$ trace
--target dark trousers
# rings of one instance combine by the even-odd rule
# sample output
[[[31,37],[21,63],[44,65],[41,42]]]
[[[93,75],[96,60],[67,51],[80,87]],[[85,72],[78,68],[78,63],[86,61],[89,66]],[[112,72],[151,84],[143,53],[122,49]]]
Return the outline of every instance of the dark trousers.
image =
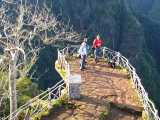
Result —
[[[81,55],[80,64],[80,69],[84,69],[85,67],[86,55]]]
[[[100,48],[95,48],[94,51],[94,55],[95,61],[97,61],[99,56]]]

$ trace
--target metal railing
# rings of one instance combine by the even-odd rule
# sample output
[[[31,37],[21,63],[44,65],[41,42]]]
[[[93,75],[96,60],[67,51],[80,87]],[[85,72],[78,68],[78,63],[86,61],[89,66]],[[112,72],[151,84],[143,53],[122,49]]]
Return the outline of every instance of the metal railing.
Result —
[[[148,118],[149,116],[149,120],[160,120],[157,109],[155,107],[154,103],[149,99],[148,95],[143,86],[141,82],[141,80],[137,74],[135,69],[130,63],[127,58],[126,58],[118,52],[112,50],[106,47],[103,47],[100,52],[100,57],[101,57],[108,60],[106,61],[114,61],[117,66],[121,66],[127,69],[131,77],[134,84],[134,86],[137,91],[141,101],[142,101],[144,107],[145,113],[146,111]],[[14,116],[13,120],[18,117],[19,114],[21,113],[25,113],[24,115],[25,120],[30,120],[27,118],[31,118],[35,115],[50,108],[49,105],[51,104],[51,100],[59,98],[61,95],[61,90],[65,88],[67,88],[63,86],[65,85],[64,80],[61,81],[56,84],[56,85],[39,95],[32,99],[24,105],[22,106],[13,113],[12,113]],[[67,55],[72,55],[77,54],[78,48],[78,46],[70,46],[58,51],[58,63],[61,67],[67,71],[67,74],[69,77],[70,73],[70,69],[69,64],[66,59],[65,59]],[[43,108],[40,101],[42,101],[40,100],[47,101],[48,104],[44,105],[44,107]],[[6,120],[10,118],[10,116],[7,117],[2,119],[2,120]],[[34,105],[35,102],[35,107]]]
[[[136,72],[136,70],[130,63],[127,58],[122,55],[118,52],[112,50],[106,47],[102,47],[100,53],[99,52],[99,57],[106,59],[109,62],[115,62],[115,65],[120,66],[128,70],[129,73],[132,81],[133,81],[134,85],[134,88],[137,90],[138,94],[139,97],[143,104],[144,109],[149,119],[150,120],[160,120],[160,117],[158,115],[158,111],[155,107],[154,103],[149,99],[148,94],[145,90],[141,82],[141,80]],[[76,46],[69,46],[71,47],[67,47],[60,51],[58,52],[63,53],[62,55],[64,56],[77,54],[78,48],[80,47]]]
[[[70,68],[69,64],[65,58],[65,53],[62,51],[65,51],[65,48],[64,50],[58,51],[58,59],[57,61],[61,68],[62,70],[63,68],[66,72],[66,76],[67,78],[66,80],[62,80],[55,85],[51,88],[50,88],[37,96],[33,98],[25,104],[20,107],[13,113],[6,117],[2,118],[0,118],[0,120],[30,120],[34,119],[34,117],[42,112],[45,112],[52,108],[52,101],[57,99],[61,97],[61,93],[63,89],[66,89],[68,95],[68,80],[67,82],[69,75],[70,77]]]
[[[68,78],[70,75],[70,66],[66,59],[66,56],[64,52],[66,50],[64,49],[60,51],[58,49],[58,60],[55,62],[58,62],[58,65],[60,65],[60,69],[64,69],[65,70],[67,79],[64,81],[68,80]],[[68,82],[67,81],[67,83],[68,83]]]
[[[59,82],[51,88],[50,88],[37,96],[32,99],[25,104],[18,108],[15,112],[8,116],[4,118],[1,118],[1,120],[10,120],[8,119],[13,120],[32,120],[36,119],[36,115],[38,115],[43,112],[45,112],[51,109],[54,103],[54,99],[55,100],[61,97],[62,93],[62,90],[66,88],[66,84],[65,84],[64,80],[62,80]]]
[[[136,72],[136,70],[130,63],[127,58],[122,55],[118,52],[111,50],[105,47],[103,49],[102,47],[102,52],[103,56],[102,57],[107,59],[109,60],[113,60],[115,61],[117,65],[122,66],[122,67],[127,69],[134,84],[134,87],[137,91],[141,101],[142,101],[145,112],[146,112],[149,119],[150,120],[160,120],[159,116],[158,115],[158,111],[155,107],[154,103],[149,99],[148,94],[145,90],[141,82],[141,80]]]

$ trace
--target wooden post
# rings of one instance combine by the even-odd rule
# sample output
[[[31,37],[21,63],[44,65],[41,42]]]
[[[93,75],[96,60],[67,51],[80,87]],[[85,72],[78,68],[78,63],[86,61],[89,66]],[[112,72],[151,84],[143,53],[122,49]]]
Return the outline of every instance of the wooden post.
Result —
[[[48,96],[49,104],[48,105],[48,109],[51,109],[52,107],[52,103],[51,101],[52,97],[51,96],[52,92],[51,94],[51,90],[52,89],[48,88],[49,93]]]

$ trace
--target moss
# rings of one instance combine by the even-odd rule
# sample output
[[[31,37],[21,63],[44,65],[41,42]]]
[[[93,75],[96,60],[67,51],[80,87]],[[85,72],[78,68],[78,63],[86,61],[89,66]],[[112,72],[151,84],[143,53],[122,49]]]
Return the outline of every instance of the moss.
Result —
[[[121,66],[119,65],[115,67],[117,68],[115,69],[123,70],[121,69],[125,69]]]
[[[76,105],[75,105],[71,103],[69,103],[63,100],[59,99],[55,100],[52,100],[51,103],[52,105],[52,109],[46,108],[46,110],[37,114],[38,115],[32,116],[32,119],[36,120],[40,120],[42,117],[47,116],[51,113],[51,111],[58,109],[56,108],[61,108],[62,107],[66,109],[72,109],[76,108]],[[43,101],[41,101],[43,105],[47,103],[45,102],[44,104]]]
[[[99,116],[99,120],[106,120],[109,115],[111,114],[110,109],[111,111],[111,107],[110,103],[107,103],[106,106],[105,110],[100,113]]]
[[[56,100],[52,101],[53,108],[54,107],[61,107],[63,103],[63,101],[61,100]]]
[[[133,89],[134,91],[132,97],[132,98],[134,102],[135,104],[136,102],[139,106],[143,106],[142,99],[138,96],[139,94],[135,87],[135,85],[131,79],[129,79],[129,86],[135,89]]]
[[[104,112],[101,112],[99,116],[99,120],[106,120],[107,116],[108,115],[106,111],[102,111]]]
[[[150,120],[148,117],[147,113],[144,111],[142,113],[142,120]]]
[[[66,74],[67,74],[64,68],[60,68],[62,67],[57,63],[59,62],[56,62],[55,67],[55,68],[60,75],[63,79],[64,80],[68,79],[65,77],[67,77]]]
[[[59,99],[62,101],[68,101],[69,99],[68,93],[67,92],[67,88],[66,88],[62,90],[61,91],[61,95]]]
[[[43,111],[33,115],[30,117],[34,120],[41,120],[39,119],[43,116],[45,116],[49,114],[50,107],[49,109],[49,101],[45,100],[37,100],[37,101],[31,104],[31,108],[29,108],[29,113],[33,113],[31,112],[35,111],[35,107],[37,109],[39,109],[43,108]],[[37,107],[38,104],[38,108]]]

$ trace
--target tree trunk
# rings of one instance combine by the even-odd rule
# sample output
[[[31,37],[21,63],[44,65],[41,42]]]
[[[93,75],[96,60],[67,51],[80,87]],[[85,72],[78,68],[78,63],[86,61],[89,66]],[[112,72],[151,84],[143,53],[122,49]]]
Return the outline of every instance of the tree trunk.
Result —
[[[10,120],[14,120],[16,119],[12,117],[16,115],[12,113],[15,112],[17,108],[17,97],[16,93],[17,95],[16,90],[16,60],[11,60],[9,66],[9,85],[10,99]]]

